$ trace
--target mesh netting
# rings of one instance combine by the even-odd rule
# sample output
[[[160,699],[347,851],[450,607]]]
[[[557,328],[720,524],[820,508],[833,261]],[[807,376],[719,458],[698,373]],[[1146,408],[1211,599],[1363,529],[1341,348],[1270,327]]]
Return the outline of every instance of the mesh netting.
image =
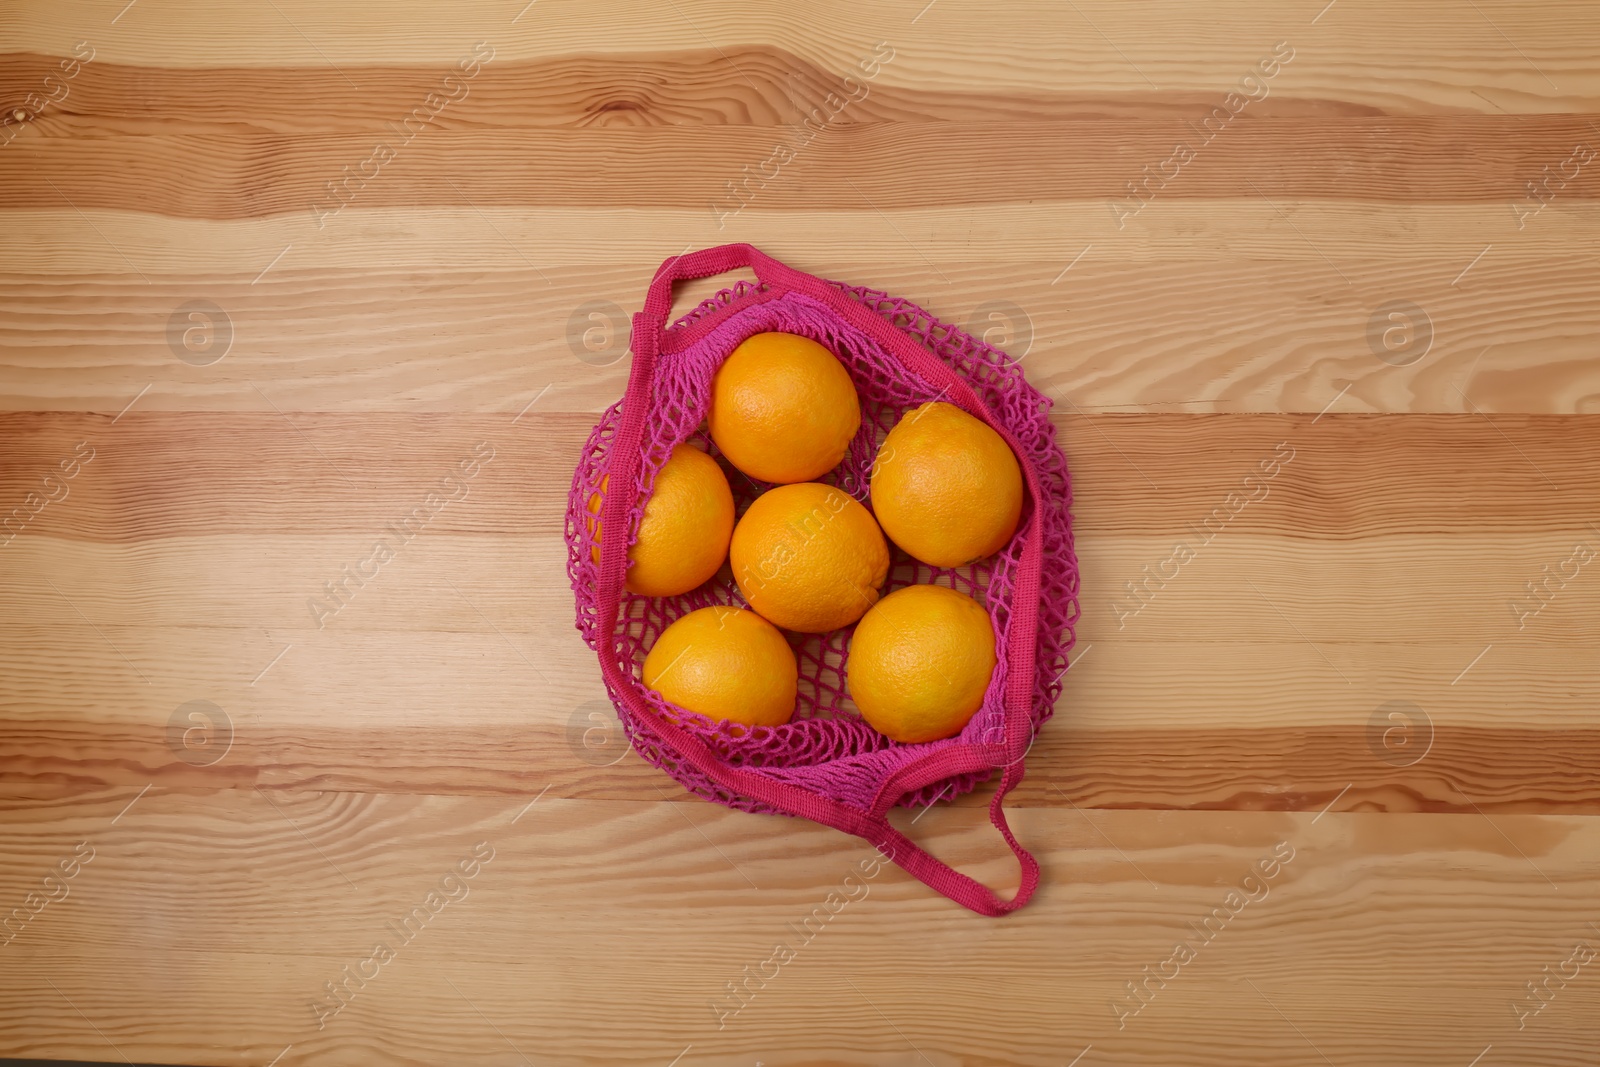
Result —
[[[998,662],[982,706],[958,737],[914,746],[892,742],[863,722],[845,690],[844,661],[853,627],[818,635],[786,634],[799,660],[799,696],[791,722],[772,727],[716,722],[663,700],[639,681],[645,654],[664,629],[686,612],[711,605],[746,607],[727,564],[705,585],[679,597],[654,598],[624,592],[614,633],[597,633],[595,540],[586,508],[605,474],[622,404],[608,408],[588,439],[574,475],[567,512],[568,571],[577,601],[577,629],[600,656],[616,655],[626,679],[659,715],[698,735],[724,762],[867,810],[887,775],[942,746],[1004,741],[1003,689],[1007,678],[1013,577],[1030,517],[1037,508],[1044,533],[1031,720],[1034,733],[1052,714],[1078,614],[1078,571],[1072,542],[1069,475],[1048,414],[1051,402],[1029,385],[1011,357],[909,303],[875,290],[829,283],[918,342],[961,375],[994,415],[1015,436],[1038,481],[1041,498],[1025,503],[1017,537],[1001,552],[972,566],[950,569],[919,563],[890,543],[891,568],[884,593],[919,582],[950,586],[986,605],[995,626]],[[631,546],[656,474],[677,444],[692,441],[719,461],[733,489],[738,513],[770,486],[741,473],[723,458],[704,430],[713,376],[727,354],[752,334],[776,330],[810,337],[835,353],[853,378],[862,405],[862,425],[841,465],[823,479],[870,507],[868,477],[879,444],[903,413],[925,402],[944,399],[875,342],[816,299],[787,291],[763,300],[765,287],[742,282],[704,302],[668,327],[658,362],[629,529]],[[636,752],[701,797],[746,811],[773,811],[761,801],[731,793],[671,750],[648,717],[632,713],[616,691],[609,693]],[[901,806],[922,806],[970,791],[993,773],[984,769],[933,782],[900,798]],[[737,303],[741,304],[681,350],[670,353],[666,338]]]

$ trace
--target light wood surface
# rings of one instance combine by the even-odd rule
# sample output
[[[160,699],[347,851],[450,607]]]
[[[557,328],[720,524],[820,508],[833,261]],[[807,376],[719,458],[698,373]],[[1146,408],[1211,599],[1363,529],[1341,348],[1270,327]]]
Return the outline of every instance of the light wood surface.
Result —
[[[1250,1064],[1593,1065],[1599,1043],[1600,883],[1600,212],[1600,13],[1581,3],[962,3],[745,7],[506,0],[381,6],[287,0],[248,6],[66,0],[0,8],[0,519],[22,513],[0,537],[0,918],[0,1055],[159,1063],[990,1067]],[[1045,869],[1035,901],[1002,921],[971,915],[889,865],[836,914],[826,910],[871,850],[830,829],[705,805],[623,749],[593,660],[574,632],[561,533],[567,480],[586,431],[627,379],[621,340],[586,351],[582,308],[631,312],[666,256],[743,239],[804,270],[893,292],[1026,355],[1073,466],[1084,611],[1073,667],[1012,804],[1014,828]],[[483,442],[494,459],[350,604],[319,627],[306,602]],[[1008,892],[1017,874],[985,819],[983,792],[896,820],[947,861]],[[344,179],[455,71],[462,91],[339,204],[327,185]],[[727,183],[802,139],[797,156],[735,213]],[[1206,143],[1195,130],[1254,69],[1266,88]],[[801,122],[854,72],[866,91],[813,136]],[[1263,496],[1225,511],[1260,459],[1292,452]],[[1179,140],[1199,146],[1140,206],[1127,189],[1167,162]],[[728,993],[782,944],[797,953],[742,1003]],[[325,989],[349,968],[378,968],[337,1014]],[[191,333],[194,301],[225,314],[231,344]],[[1141,599],[1127,585],[1165,568],[1179,542],[1196,552]],[[401,939],[392,924],[432,903],[422,932]],[[683,287],[685,308],[718,283]]]

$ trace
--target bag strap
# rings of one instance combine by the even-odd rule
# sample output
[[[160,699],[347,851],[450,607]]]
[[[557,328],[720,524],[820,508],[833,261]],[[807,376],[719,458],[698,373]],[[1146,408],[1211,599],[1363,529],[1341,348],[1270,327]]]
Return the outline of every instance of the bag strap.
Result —
[[[868,813],[816,793],[726,765],[699,736],[654,715],[613,652],[601,657],[602,673],[609,687],[684,759],[723,787],[783,811],[862,837],[911,874],[945,896],[981,914],[997,916],[1022,907],[1039,883],[1039,864],[1016,840],[1005,819],[1002,801],[1024,774],[1022,760],[1030,744],[1035,627],[1013,628],[1005,695],[1005,737],[1002,744],[945,749],[898,770],[882,787]],[[607,466],[612,486],[628,490],[605,494],[599,520],[607,530],[625,530],[641,458],[640,446],[661,343],[671,310],[674,284],[748,266],[765,286],[799,292],[818,300],[886,349],[945,398],[978,417],[1000,433],[1019,458],[1032,499],[1040,499],[1036,476],[1019,443],[1003,424],[997,424],[966,381],[921,346],[877,315],[820,279],[789,267],[742,242],[682,254],[665,261],[654,275],[642,310],[634,315],[632,337],[634,360]],[[951,775],[996,768],[1005,768],[990,807],[991,820],[1020,862],[1022,879],[1012,900],[1002,901],[992,890],[927,853],[887,822],[887,811],[907,792]],[[596,623],[601,634],[614,633],[626,565],[626,537],[602,538]],[[1012,618],[1036,619],[1043,537],[1039,509],[1034,510],[1013,584]]]
[[[1017,840],[1010,829],[1003,810],[1003,800],[1024,775],[1023,764],[1019,761],[1007,765],[989,806],[991,823],[1000,833],[1018,861],[1021,874],[1020,886],[1010,900],[1003,900],[990,888],[933,856],[891,825],[886,818],[888,809],[900,796],[890,797],[880,810],[876,806],[871,818],[871,831],[863,836],[897,864],[940,893],[976,912],[991,916],[1003,915],[1026,905],[1036,889],[1041,875],[1037,861]]]
[[[762,283],[768,285],[788,285],[800,274],[745,243],[737,243],[689,252],[668,259],[657,269],[647,293],[643,310],[635,318],[635,342],[647,338],[658,345],[661,332],[666,328],[673,298],[672,287],[676,282],[704,278],[742,267],[751,268]]]

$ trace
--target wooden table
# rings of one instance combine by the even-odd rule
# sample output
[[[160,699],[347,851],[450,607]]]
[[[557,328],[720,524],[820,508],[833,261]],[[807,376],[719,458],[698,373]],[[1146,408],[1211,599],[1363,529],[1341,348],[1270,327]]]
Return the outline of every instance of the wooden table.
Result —
[[[744,5],[479,1],[470,4],[56,0],[0,10],[0,384],[0,916],[0,1054],[177,1064],[808,1065],[1594,1064],[1599,1053],[1600,791],[1600,358],[1599,12],[1590,4],[1302,2]],[[664,257],[743,239],[803,269],[904,295],[1014,351],[1049,395],[1076,481],[1083,618],[1064,694],[1015,797],[1013,825],[1046,870],[1035,901],[1001,921],[967,913],[891,866],[744,1001],[727,994],[869,855],[861,841],[810,824],[703,804],[623,749],[592,659],[572,628],[561,519],[576,449],[626,381],[625,320]],[[900,820],[941,856],[1006,891],[1017,871],[986,823],[982,793]],[[370,546],[472,456],[493,456],[381,567]]]

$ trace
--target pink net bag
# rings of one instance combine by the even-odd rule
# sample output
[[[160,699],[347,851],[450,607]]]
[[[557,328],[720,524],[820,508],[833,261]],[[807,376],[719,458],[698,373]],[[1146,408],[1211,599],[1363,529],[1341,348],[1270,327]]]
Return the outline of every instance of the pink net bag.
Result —
[[[744,243],[675,256],[659,268],[632,326],[633,361],[625,397],[605,412],[585,445],[571,484],[565,527],[578,630],[598,656],[604,682],[635,752],[696,794],[734,809],[804,817],[863,838],[921,881],[977,913],[1000,915],[1025,905],[1038,884],[1039,866],[1007,827],[1002,800],[1024,776],[1024,758],[1038,729],[1052,714],[1078,614],[1078,576],[1071,529],[1069,476],[1048,415],[1050,405],[1006,354],[885,292],[826,281],[788,267]],[[730,466],[703,431],[713,376],[726,356],[747,337],[767,330],[801,334],[832,350],[850,373],[860,397],[863,423],[842,464],[825,479],[870,507],[868,477],[879,443],[905,411],[933,399],[953,403],[992,426],[1013,448],[1024,474],[1026,498],[1017,533],[1001,552],[972,566],[950,569],[929,567],[891,546],[891,567],[884,593],[915,583],[946,584],[986,604],[995,628],[998,662],[981,708],[957,737],[923,744],[893,743],[862,721],[845,691],[844,663],[852,628],[819,635],[788,635],[800,667],[799,699],[791,722],[771,728],[716,722],[666,702],[639,680],[645,654],[665,627],[690,610],[718,604],[746,607],[726,564],[708,583],[680,597],[635,596],[624,589],[626,559],[657,473],[676,444],[693,440],[723,465],[740,511],[766,488]],[[933,857],[888,823],[892,806],[923,806],[970,791],[999,771],[1000,779],[990,805],[990,818],[1021,863],[1020,887],[1010,901]],[[738,282],[668,325],[673,284],[742,267],[752,268],[759,283]],[[587,505],[609,475],[598,528],[629,533],[596,541]]]

